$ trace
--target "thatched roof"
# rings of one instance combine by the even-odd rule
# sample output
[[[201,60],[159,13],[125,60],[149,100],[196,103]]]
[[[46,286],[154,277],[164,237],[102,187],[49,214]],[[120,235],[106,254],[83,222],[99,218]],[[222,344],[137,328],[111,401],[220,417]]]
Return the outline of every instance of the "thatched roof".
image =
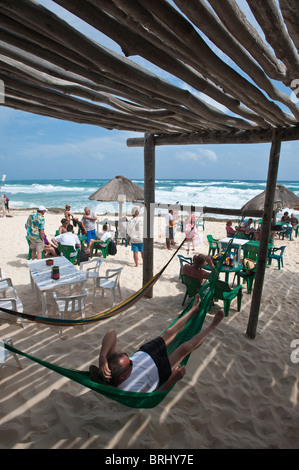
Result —
[[[144,201],[144,192],[142,188],[134,183],[130,180],[122,176],[117,176],[100,188],[93,194],[89,198],[90,200],[105,201],[118,201],[121,196],[125,196],[125,200],[129,202],[136,201]]]
[[[276,206],[276,210],[283,208],[296,208],[299,204],[299,197],[297,196],[291,191],[284,186],[280,184],[276,185],[274,200],[274,205]],[[241,210],[263,210],[264,208],[265,199],[266,191],[262,192],[253,198],[244,205]]]
[[[299,109],[291,94],[296,88],[295,80],[299,78],[299,16],[296,0],[247,0],[251,13],[259,25],[255,27],[235,0],[191,0],[185,1],[147,0],[55,0],[53,1],[113,40],[122,48],[123,55],[115,53],[84,35],[57,15],[33,0],[1,0],[0,5],[0,78],[5,86],[5,106],[51,117],[108,128],[156,134],[157,140],[174,137],[175,143],[185,143],[186,137],[195,143],[234,142],[262,142],[271,140],[271,130],[277,127],[282,130],[282,140],[293,140],[299,137]],[[143,59],[143,67],[134,63],[135,56]],[[160,70],[158,74],[152,73],[153,65]]]

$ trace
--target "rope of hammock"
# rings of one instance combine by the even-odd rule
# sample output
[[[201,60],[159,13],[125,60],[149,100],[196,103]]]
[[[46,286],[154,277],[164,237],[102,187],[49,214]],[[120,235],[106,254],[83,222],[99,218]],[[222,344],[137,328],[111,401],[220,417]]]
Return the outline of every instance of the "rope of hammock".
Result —
[[[0,311],[31,321],[52,326],[74,326],[92,323],[112,317],[126,310],[135,304],[140,299],[154,286],[184,243],[186,239],[185,238],[168,261],[160,271],[156,274],[143,286],[131,296],[129,298],[113,307],[103,312],[93,316],[82,319],[75,320],[54,318],[35,315],[4,308],[0,306]]]

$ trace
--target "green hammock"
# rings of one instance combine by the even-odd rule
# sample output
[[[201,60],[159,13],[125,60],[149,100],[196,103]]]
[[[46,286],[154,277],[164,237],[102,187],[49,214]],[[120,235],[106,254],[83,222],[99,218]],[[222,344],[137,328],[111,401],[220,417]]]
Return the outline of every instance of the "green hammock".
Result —
[[[159,404],[171,390],[159,391],[155,391],[150,393],[123,391],[108,385],[103,385],[92,381],[89,376],[89,372],[63,368],[56,365],[27,354],[5,343],[4,347],[13,353],[19,354],[72,380],[111,399],[131,408],[153,408]],[[201,331],[207,313],[211,304],[215,287],[222,264],[222,258],[218,263],[205,282],[199,292],[201,299],[198,314],[192,316],[183,329],[174,339],[168,349],[169,354],[181,344],[188,340]],[[194,302],[194,298],[185,309],[169,327],[190,309]],[[189,356],[182,361],[182,365],[187,365]]]

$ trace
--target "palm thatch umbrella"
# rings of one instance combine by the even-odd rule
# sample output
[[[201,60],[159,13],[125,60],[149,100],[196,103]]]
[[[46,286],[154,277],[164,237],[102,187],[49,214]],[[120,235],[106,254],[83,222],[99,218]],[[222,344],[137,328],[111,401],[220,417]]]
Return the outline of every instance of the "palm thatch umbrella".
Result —
[[[284,186],[280,184],[276,185],[274,201],[274,208],[275,214],[279,210],[285,208],[292,208],[297,209],[299,206],[299,197],[295,195],[292,191],[288,189]],[[246,203],[240,210],[263,210],[265,202],[265,195],[266,191],[259,194]]]
[[[127,178],[123,176],[117,176],[101,187],[93,194],[89,198],[89,200],[106,201],[106,202],[117,201],[119,204],[119,221],[122,217],[122,206],[125,201],[131,202],[136,201],[144,201],[144,191],[141,187],[137,185]]]

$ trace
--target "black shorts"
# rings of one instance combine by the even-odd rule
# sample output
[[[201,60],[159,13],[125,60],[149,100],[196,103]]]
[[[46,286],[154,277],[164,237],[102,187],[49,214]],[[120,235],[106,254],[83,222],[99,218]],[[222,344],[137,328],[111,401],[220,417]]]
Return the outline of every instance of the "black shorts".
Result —
[[[162,337],[158,337],[141,346],[139,350],[144,352],[148,354],[152,358],[156,365],[158,370],[159,376],[159,386],[163,384],[170,376],[172,372],[170,364],[168,357],[165,343]]]

